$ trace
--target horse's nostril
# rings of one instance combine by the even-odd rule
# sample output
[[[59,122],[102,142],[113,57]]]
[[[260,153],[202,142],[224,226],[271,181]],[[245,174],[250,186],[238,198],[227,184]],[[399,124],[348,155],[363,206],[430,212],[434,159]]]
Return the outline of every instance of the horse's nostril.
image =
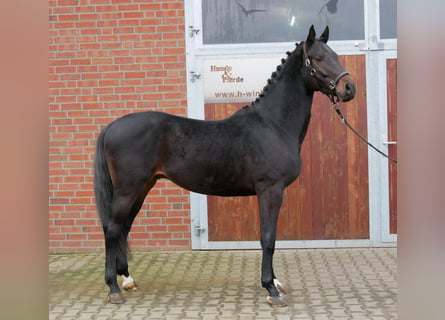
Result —
[[[349,82],[345,84],[345,93],[349,96],[354,97],[355,95],[356,89],[354,83]]]

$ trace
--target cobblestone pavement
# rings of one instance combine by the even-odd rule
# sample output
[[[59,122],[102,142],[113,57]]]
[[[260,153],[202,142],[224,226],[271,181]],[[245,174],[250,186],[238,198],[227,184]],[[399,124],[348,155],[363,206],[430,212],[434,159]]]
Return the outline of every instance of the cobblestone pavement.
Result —
[[[159,252],[133,253],[130,263],[130,272],[140,287],[137,291],[123,292],[127,302],[121,305],[110,304],[106,301],[108,289],[103,280],[104,254],[68,255],[50,255],[49,268],[49,319],[74,319],[78,320],[93,319],[126,319],[131,320],[154,319],[314,319],[396,319],[397,277],[397,248],[360,248],[356,249],[311,249],[277,250],[274,257],[274,268],[277,277],[287,289],[286,299],[288,307],[272,308],[266,302],[267,291],[260,286],[261,251],[221,251]]]

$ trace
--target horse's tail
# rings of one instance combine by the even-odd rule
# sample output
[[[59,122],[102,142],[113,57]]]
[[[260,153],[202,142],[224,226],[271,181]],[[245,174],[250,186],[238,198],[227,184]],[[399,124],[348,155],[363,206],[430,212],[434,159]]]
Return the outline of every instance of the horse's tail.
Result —
[[[96,202],[96,207],[103,225],[104,232],[109,222],[111,219],[111,208],[113,193],[113,187],[108,167],[106,160],[104,146],[104,138],[107,127],[100,134],[97,140],[96,147],[94,162],[94,190]]]
[[[105,152],[104,139],[106,132],[109,127],[107,126],[100,134],[97,139],[95,156],[94,161],[94,190],[97,210],[99,214],[102,223],[106,244],[112,246],[113,250],[117,256],[118,260],[122,261],[126,261],[126,257],[128,252],[128,246],[126,236],[121,232],[118,234],[109,234],[114,231],[108,229],[108,227],[112,221],[112,210],[113,186],[109,170],[106,159]]]

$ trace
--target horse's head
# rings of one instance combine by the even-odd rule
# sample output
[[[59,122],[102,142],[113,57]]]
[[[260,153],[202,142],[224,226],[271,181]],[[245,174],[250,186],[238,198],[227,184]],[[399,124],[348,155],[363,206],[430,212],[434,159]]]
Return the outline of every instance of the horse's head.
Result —
[[[335,96],[342,101],[349,101],[354,98],[356,91],[355,85],[349,75],[341,65],[338,60],[337,54],[326,44],[329,37],[329,29],[327,26],[319,39],[314,38],[316,37],[314,26],[311,26],[306,40],[303,45],[303,76],[307,86],[316,91],[320,91],[329,96],[333,100]]]

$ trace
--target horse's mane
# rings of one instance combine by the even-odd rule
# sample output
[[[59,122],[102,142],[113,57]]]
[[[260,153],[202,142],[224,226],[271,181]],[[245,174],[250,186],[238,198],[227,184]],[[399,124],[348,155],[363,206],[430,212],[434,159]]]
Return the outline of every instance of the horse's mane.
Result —
[[[286,66],[289,62],[290,58],[292,58],[297,55],[297,52],[303,42],[296,43],[296,48],[291,52],[287,51],[286,53],[288,57],[286,60],[286,58],[282,58],[281,60],[281,64],[276,67],[276,71],[272,72],[271,77],[267,80],[267,84],[257,98],[249,105],[244,106],[244,108],[255,105],[255,104],[259,103],[261,99],[265,96],[272,86],[279,82],[282,79],[285,72]]]

